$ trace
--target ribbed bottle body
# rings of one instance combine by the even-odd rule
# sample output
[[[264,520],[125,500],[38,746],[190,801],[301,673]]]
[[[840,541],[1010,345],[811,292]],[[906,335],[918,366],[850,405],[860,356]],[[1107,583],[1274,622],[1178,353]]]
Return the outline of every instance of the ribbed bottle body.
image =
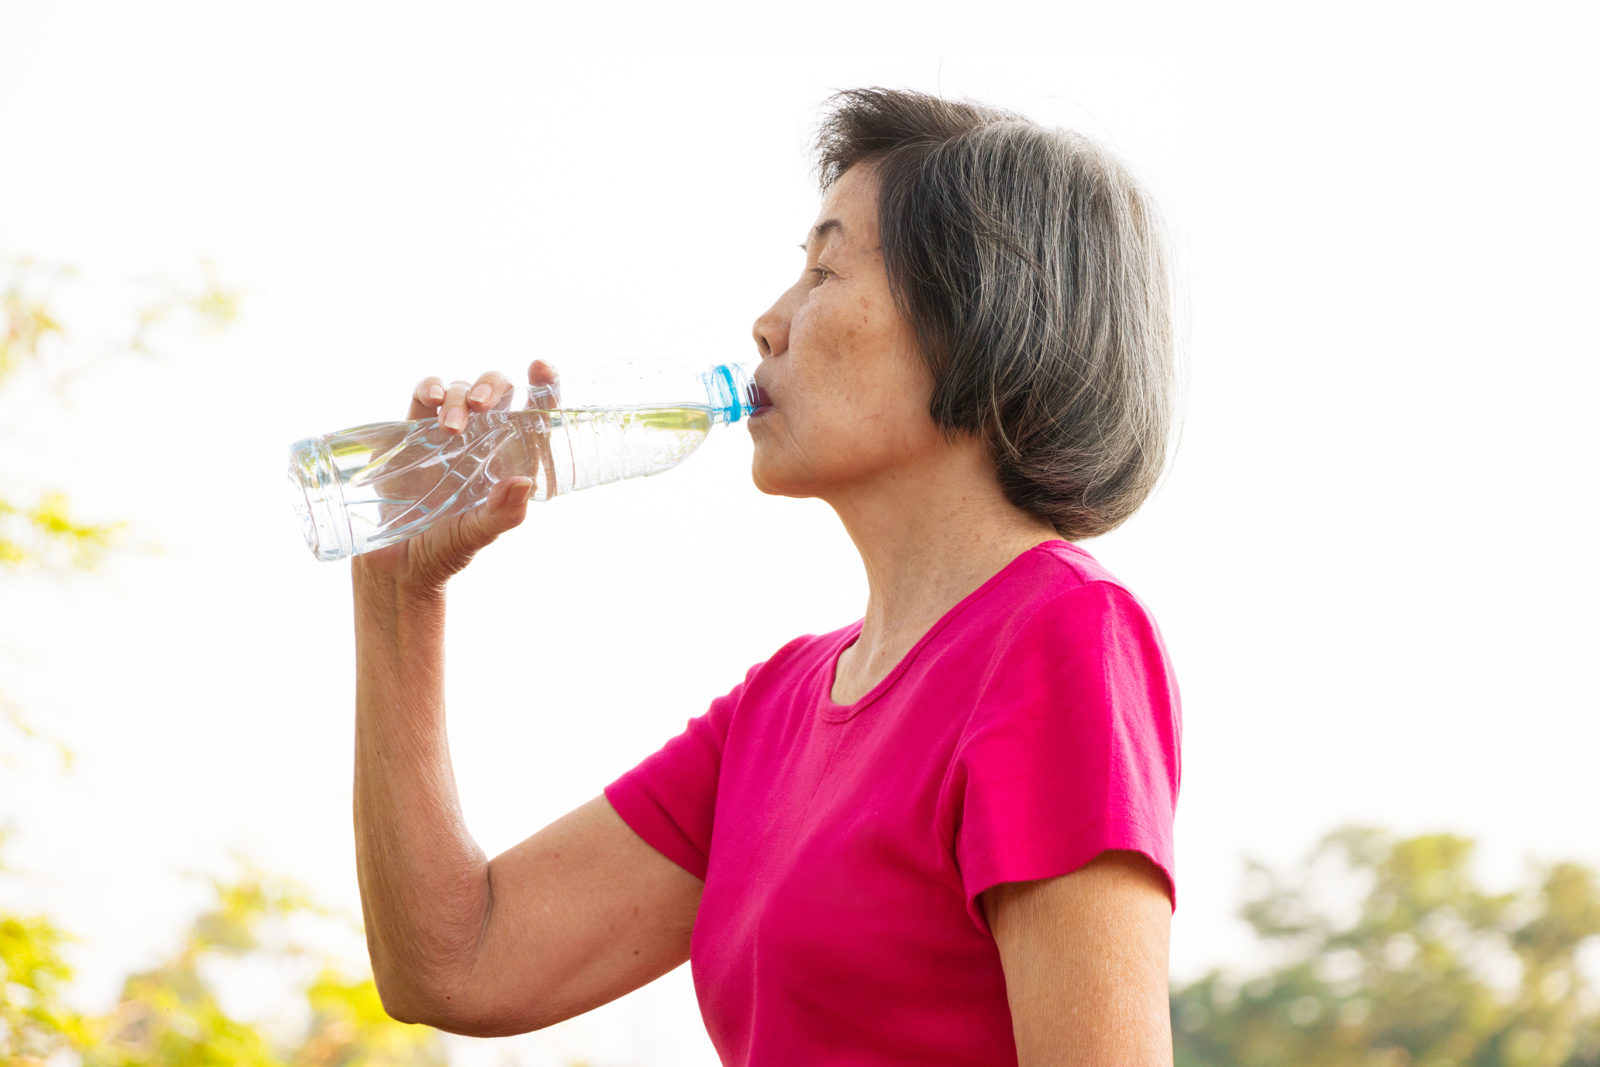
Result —
[[[300,442],[291,449],[290,478],[306,541],[320,560],[340,559],[408,539],[437,523],[481,503],[500,482],[519,475],[533,479],[531,499],[541,501],[597,485],[661,472],[672,468],[697,449],[716,420],[710,406],[678,405],[579,409],[526,409],[473,414],[461,434],[447,432],[434,419],[364,425]]]

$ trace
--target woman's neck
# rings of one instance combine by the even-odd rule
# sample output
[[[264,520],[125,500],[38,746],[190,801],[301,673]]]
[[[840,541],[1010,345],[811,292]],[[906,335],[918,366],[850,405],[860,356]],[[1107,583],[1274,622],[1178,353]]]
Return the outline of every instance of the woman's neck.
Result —
[[[1059,536],[1047,521],[1019,510],[1004,498],[990,461],[974,440],[957,444],[922,471],[830,500],[855,544],[866,571],[869,593],[861,634],[840,665],[842,688],[851,689],[885,676],[936,621],[1024,551]]]

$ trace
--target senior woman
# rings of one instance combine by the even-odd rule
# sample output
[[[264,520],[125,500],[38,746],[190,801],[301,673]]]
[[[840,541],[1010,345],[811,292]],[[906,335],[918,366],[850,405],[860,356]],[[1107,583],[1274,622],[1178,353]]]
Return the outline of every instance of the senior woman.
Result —
[[[354,560],[358,668],[355,824],[369,947],[384,1005],[397,1018],[483,1036],[527,1031],[576,1015],[638,987],[689,959],[712,1043],[728,1064],[1170,1064],[1166,959],[1174,896],[1171,828],[1179,778],[1177,692],[1157,627],[1139,601],[1075,542],[1109,531],[1133,513],[1157,481],[1167,453],[1173,388],[1166,266],[1149,202],[1121,165],[1089,141],[991,108],[872,88],[838,95],[818,141],[824,199],[799,278],[754,324],[764,405],[751,420],[754,483],[766,493],[820,498],[833,506],[861,555],[870,587],[863,619],[833,633],[791,641],[602,795],[489,861],[462,824],[446,743],[442,677],[445,580],[524,516],[529,483],[514,479],[452,525]],[[422,382],[410,412],[458,429],[467,413],[502,403],[511,385],[488,375],[474,383]]]

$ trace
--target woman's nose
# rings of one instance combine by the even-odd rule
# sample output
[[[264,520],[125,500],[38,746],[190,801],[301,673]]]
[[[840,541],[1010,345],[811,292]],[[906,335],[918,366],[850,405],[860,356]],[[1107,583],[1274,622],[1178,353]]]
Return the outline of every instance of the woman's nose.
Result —
[[[752,335],[763,359],[782,353],[787,350],[789,317],[785,305],[785,298],[781,297],[770,308],[755,320]]]

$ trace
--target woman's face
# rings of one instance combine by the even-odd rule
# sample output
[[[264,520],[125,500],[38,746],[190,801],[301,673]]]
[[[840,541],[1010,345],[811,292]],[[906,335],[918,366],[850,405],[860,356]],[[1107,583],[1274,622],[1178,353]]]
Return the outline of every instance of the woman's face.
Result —
[[[828,191],[817,221],[805,240],[805,267],[799,279],[754,323],[753,333],[762,358],[755,376],[769,403],[753,417],[749,426],[754,442],[753,478],[760,489],[771,494],[835,498],[842,490],[884,488],[914,475],[916,467],[945,445],[929,413],[932,383],[915,346],[913,330],[894,306],[878,234],[878,182],[869,166],[859,165],[848,170]]]

